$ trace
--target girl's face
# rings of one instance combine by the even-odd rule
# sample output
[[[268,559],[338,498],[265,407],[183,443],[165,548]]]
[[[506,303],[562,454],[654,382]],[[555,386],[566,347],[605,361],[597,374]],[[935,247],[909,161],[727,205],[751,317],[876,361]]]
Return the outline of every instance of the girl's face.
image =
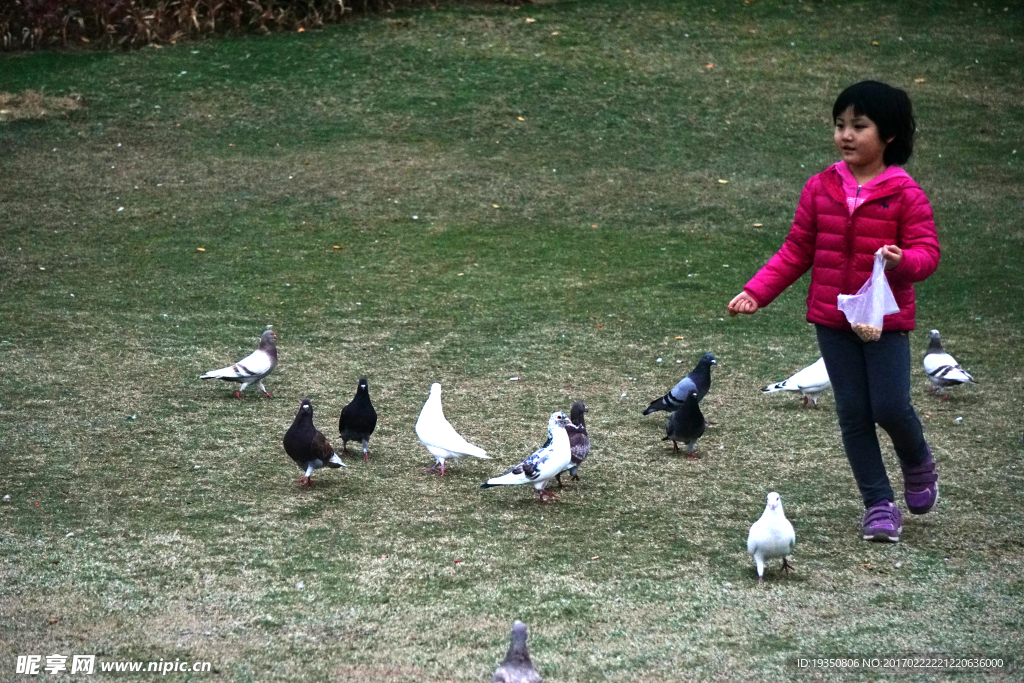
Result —
[[[835,118],[834,141],[842,159],[852,168],[862,170],[884,170],[885,166],[882,156],[888,143],[881,139],[877,126],[871,119],[863,115],[855,115],[852,105]]]

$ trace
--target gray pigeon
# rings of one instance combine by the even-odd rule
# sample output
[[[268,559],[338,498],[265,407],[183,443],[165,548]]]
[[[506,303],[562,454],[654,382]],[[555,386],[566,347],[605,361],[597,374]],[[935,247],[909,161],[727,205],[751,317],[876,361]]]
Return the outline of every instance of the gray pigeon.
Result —
[[[262,333],[258,349],[248,356],[233,365],[205,373],[199,379],[218,379],[240,383],[240,387],[236,392],[236,397],[241,398],[241,391],[245,390],[251,383],[258,383],[258,387],[267,397],[273,398],[264,386],[262,380],[274,371],[278,361],[277,349],[274,342],[276,335],[273,331],[268,330]]]
[[[666,435],[662,440],[672,440],[675,452],[680,450],[677,442],[682,441],[688,448],[688,458],[696,458],[694,451],[696,442],[704,433],[706,426],[706,421],[699,407],[697,390],[692,390],[679,407],[670,417],[666,425]]]
[[[938,330],[931,330],[930,339],[923,362],[924,368],[933,385],[930,390],[940,392],[944,397],[946,388],[967,383],[973,384],[977,383],[972,376],[962,369],[953,357],[944,351]]]
[[[360,378],[356,393],[352,401],[343,408],[339,420],[339,433],[343,443],[343,454],[347,454],[347,441],[352,440],[362,442],[364,459],[369,460],[368,447],[369,438],[374,431],[377,421],[377,414],[372,404],[368,391],[368,382],[367,378]]]
[[[590,442],[583,415],[589,411],[586,405],[582,402],[573,402],[570,411],[570,424],[566,425],[566,431],[569,437],[572,467],[568,470],[571,482],[578,480],[578,470],[590,452]],[[561,488],[562,486],[559,473],[555,478]],[[549,433],[549,444],[552,437]]]
[[[659,411],[673,411],[681,405],[691,391],[697,391],[697,401],[702,400],[709,390],[711,383],[710,367],[718,363],[712,353],[706,353],[700,359],[694,370],[685,377],[663,397],[652,402],[642,414],[647,415]]]
[[[526,643],[527,637],[527,628],[523,622],[516,620],[511,631],[511,644],[504,659],[496,671],[492,679],[492,683],[542,683],[542,679],[534,667],[529,655]]]

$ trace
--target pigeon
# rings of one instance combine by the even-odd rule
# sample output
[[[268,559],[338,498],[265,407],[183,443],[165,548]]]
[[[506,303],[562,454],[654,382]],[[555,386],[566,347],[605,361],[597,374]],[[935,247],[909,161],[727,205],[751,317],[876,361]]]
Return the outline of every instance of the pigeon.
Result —
[[[292,424],[284,436],[283,443],[286,452],[306,474],[298,481],[306,487],[312,486],[311,476],[314,471],[325,466],[333,468],[346,467],[322,433],[316,429],[313,423],[313,412],[310,399],[303,397],[301,401],[300,407]]]
[[[466,441],[452,426],[444,416],[441,401],[441,384],[433,383],[430,389],[430,394],[421,411],[415,427],[417,436],[435,458],[435,465],[426,471],[434,471],[440,465],[440,476],[445,472],[445,460],[449,458],[458,458],[464,455],[469,455],[482,459],[490,459],[485,450]]]
[[[504,659],[494,674],[491,683],[542,683],[542,679],[534,667],[530,658],[526,644],[527,636],[527,629],[524,623],[518,620],[514,622],[511,634],[511,644]]]
[[[273,398],[263,385],[263,379],[273,372],[277,365],[278,359],[277,350],[274,342],[276,335],[273,331],[267,330],[261,335],[258,349],[233,365],[205,373],[200,379],[221,379],[225,381],[237,382],[241,385],[234,395],[241,399],[241,394],[251,383],[258,383],[258,387],[268,398]]]
[[[368,390],[368,382],[367,378],[361,378],[358,383],[356,393],[352,401],[343,408],[339,420],[339,433],[343,442],[343,454],[347,454],[347,440],[362,442],[364,459],[369,460],[368,447],[369,439],[375,428],[377,420],[377,414],[371,402]]]
[[[571,460],[572,465],[569,469],[570,480],[575,481],[579,479],[578,474],[579,468],[590,452],[590,442],[584,419],[584,414],[589,412],[587,406],[582,402],[573,402],[570,411],[570,424],[566,424],[566,431],[569,437]],[[559,473],[555,478],[561,488],[562,484]],[[549,445],[552,438],[552,434],[549,429],[549,438],[545,446]]]
[[[681,405],[671,415],[666,425],[666,435],[662,440],[672,440],[675,452],[679,452],[678,441],[683,442],[688,448],[688,458],[697,458],[694,452],[695,444],[705,431],[706,425],[705,419],[699,407],[697,390],[691,390]]]
[[[717,363],[714,354],[706,353],[701,357],[693,371],[684,378],[663,397],[652,402],[642,414],[647,415],[659,411],[672,411],[679,407],[685,400],[690,391],[697,391],[697,402],[704,398],[710,388],[711,381],[710,368]]]
[[[761,390],[766,393],[773,393],[781,391],[800,391],[803,397],[803,403],[806,407],[809,399],[817,408],[817,396],[831,386],[823,358],[819,358],[815,363],[801,370],[782,382],[774,383]]]
[[[785,557],[792,553],[795,543],[795,533],[791,524],[785,516],[779,494],[771,491],[767,497],[767,505],[761,517],[750,527],[747,543],[748,553],[754,557],[760,584],[764,582],[763,576],[766,560],[782,557],[782,569],[788,573],[793,568]]]
[[[923,360],[924,369],[934,386],[929,389],[933,391],[939,391],[946,398],[945,390],[949,387],[967,383],[973,384],[977,383],[972,376],[963,370],[953,357],[944,351],[938,330],[932,329],[930,335],[930,341]]]
[[[566,429],[569,419],[565,412],[557,411],[550,416],[548,425],[552,436],[551,444],[539,449],[503,475],[489,479],[481,488],[532,483],[538,494],[538,502],[546,502],[548,498],[557,498],[558,496],[545,490],[546,484],[558,474],[572,467],[571,447]]]

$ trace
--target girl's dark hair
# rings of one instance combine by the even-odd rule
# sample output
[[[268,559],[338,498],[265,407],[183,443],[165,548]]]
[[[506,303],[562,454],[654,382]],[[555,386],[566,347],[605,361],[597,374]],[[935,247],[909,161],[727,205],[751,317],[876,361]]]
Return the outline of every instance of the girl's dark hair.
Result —
[[[840,93],[833,107],[833,121],[852,105],[855,116],[865,116],[875,123],[883,141],[889,141],[883,154],[883,162],[887,165],[902,165],[908,161],[913,151],[913,138],[916,128],[911,102],[909,97],[905,91],[877,81],[863,81],[850,86]]]

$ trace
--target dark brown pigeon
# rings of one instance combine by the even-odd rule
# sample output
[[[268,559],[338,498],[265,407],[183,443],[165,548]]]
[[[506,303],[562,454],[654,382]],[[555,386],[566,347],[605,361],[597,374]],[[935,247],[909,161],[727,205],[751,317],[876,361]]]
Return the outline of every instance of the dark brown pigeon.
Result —
[[[306,474],[298,481],[305,486],[312,486],[311,476],[314,471],[325,466],[333,468],[346,467],[322,433],[316,429],[313,423],[313,412],[310,399],[304,397],[293,423],[284,436],[283,445],[287,453]]]
[[[679,451],[678,442],[683,442],[688,448],[688,457],[695,458],[694,451],[696,442],[705,430],[706,424],[705,419],[699,407],[697,390],[691,390],[685,399],[676,411],[672,413],[666,425],[666,435],[662,440],[673,440],[674,451]]]
[[[579,468],[590,452],[590,442],[583,415],[589,411],[586,405],[582,402],[576,402],[571,405],[570,416],[571,424],[566,426],[566,430],[569,437],[572,466],[569,471],[571,481],[579,480],[578,473]],[[561,488],[560,472],[556,479]]]
[[[347,454],[347,440],[358,441],[362,443],[364,459],[369,459],[368,450],[368,441],[374,430],[377,422],[377,414],[371,402],[368,392],[368,382],[367,378],[360,378],[356,393],[352,401],[343,408],[339,420],[339,433],[343,441],[343,454]]]
[[[526,645],[527,635],[527,629],[524,623],[518,620],[514,622],[511,634],[511,644],[504,659],[492,678],[492,683],[542,683],[542,679],[532,664]]]

